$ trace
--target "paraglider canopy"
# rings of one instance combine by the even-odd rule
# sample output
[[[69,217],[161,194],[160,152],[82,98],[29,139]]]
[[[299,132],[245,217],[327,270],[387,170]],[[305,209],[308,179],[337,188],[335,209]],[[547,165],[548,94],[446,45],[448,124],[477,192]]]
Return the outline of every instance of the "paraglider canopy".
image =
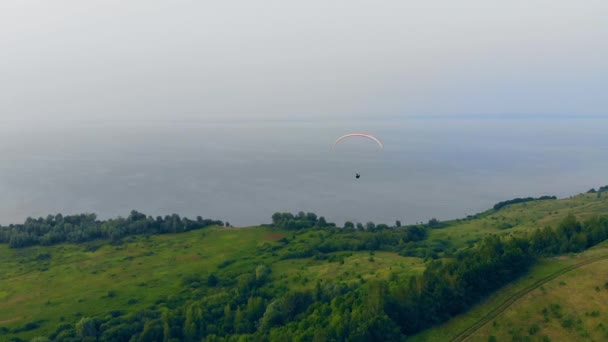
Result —
[[[342,137],[338,138],[334,144],[334,147],[344,140],[351,138],[366,138],[371,140],[377,143],[380,148],[383,149],[384,145],[382,141],[376,137],[370,134],[364,133],[352,133],[344,135]]]
[[[366,133],[350,133],[345,135],[344,135],[337,139],[334,144],[333,146],[334,150],[338,144],[345,140],[352,138],[362,138],[367,139],[376,143],[380,149],[384,149],[384,145],[382,141],[376,137],[370,134]],[[355,178],[358,179],[362,176],[358,173],[358,172],[355,174]]]

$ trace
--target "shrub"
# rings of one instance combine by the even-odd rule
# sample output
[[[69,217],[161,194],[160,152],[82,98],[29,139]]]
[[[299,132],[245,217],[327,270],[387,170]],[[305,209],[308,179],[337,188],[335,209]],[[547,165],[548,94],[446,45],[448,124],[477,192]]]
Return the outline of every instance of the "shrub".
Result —
[[[540,331],[540,326],[537,324],[533,324],[529,329],[529,335],[534,335]]]

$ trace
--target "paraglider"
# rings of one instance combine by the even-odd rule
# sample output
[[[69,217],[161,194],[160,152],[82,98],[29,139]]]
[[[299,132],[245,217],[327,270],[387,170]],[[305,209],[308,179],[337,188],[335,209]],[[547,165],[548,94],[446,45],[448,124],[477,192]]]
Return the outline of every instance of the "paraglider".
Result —
[[[344,135],[337,139],[334,144],[334,148],[340,143],[345,140],[351,138],[365,138],[375,142],[380,148],[380,149],[384,149],[384,145],[382,141],[376,137],[370,134],[364,133],[351,133]],[[355,178],[358,179],[362,176],[358,173],[358,172],[355,174]]]

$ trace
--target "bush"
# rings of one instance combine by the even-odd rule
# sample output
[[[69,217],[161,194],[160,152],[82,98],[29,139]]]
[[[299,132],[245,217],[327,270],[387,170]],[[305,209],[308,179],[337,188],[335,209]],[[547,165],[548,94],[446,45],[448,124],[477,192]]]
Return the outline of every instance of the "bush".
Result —
[[[208,276],[207,281],[207,285],[211,287],[214,287],[218,285],[219,283],[219,279],[215,273],[212,273]]]
[[[234,263],[237,260],[228,259],[223,261],[217,267],[221,269],[224,268]]]
[[[529,329],[529,335],[534,335],[540,331],[540,326],[537,324],[533,324]]]

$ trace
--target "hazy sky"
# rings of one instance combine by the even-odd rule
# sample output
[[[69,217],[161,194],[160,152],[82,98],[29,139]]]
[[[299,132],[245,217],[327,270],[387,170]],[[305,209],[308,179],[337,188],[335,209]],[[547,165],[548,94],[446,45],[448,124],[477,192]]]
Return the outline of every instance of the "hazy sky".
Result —
[[[212,119],[289,119],[468,114],[608,115],[608,0],[503,0],[417,1],[397,0],[367,1],[289,0],[237,1],[118,1],[4,0],[0,2],[0,119]]]

